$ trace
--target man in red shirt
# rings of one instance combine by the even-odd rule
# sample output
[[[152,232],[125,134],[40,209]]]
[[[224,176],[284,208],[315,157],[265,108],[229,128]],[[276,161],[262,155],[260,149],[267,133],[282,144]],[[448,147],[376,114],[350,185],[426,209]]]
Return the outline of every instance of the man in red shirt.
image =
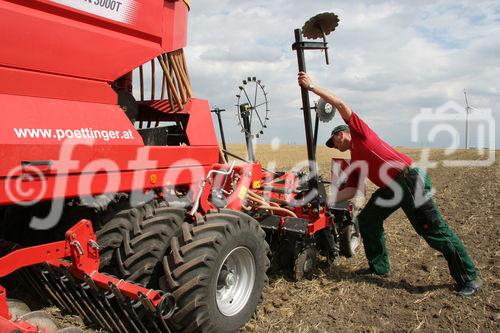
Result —
[[[373,194],[366,205],[357,217],[367,259],[370,267],[360,273],[387,275],[390,269],[389,258],[386,250],[383,226],[384,220],[397,209],[401,207],[417,233],[423,237],[432,248],[441,252],[447,261],[451,275],[457,283],[460,296],[471,296],[479,290],[480,284],[476,268],[461,241],[445,222],[432,197],[432,186],[430,176],[419,168],[414,166],[411,158],[397,151],[384,141],[355,113],[343,101],[330,91],[315,85],[306,73],[300,72],[298,76],[299,85],[318,95],[337,109],[347,125],[336,126],[326,144],[328,147],[351,152],[351,164],[346,187],[338,192],[334,202],[340,202],[353,198],[366,177],[379,187]]]

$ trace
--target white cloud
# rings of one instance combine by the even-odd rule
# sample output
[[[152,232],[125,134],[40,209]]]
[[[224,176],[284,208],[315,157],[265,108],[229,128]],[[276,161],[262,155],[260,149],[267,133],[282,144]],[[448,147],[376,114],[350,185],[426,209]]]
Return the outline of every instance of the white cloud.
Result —
[[[242,79],[253,75],[263,81],[269,94],[270,104],[270,125],[261,140],[268,142],[277,136],[284,142],[304,142],[300,92],[296,82],[296,55],[291,49],[294,28],[300,28],[309,17],[321,12],[332,11],[338,14],[341,20],[338,29],[328,37],[332,65],[326,66],[321,52],[307,52],[307,68],[317,83],[335,91],[359,113],[380,135],[396,145],[408,145],[410,141],[410,120],[423,107],[435,108],[450,100],[463,104],[463,89],[467,88],[471,103],[478,108],[490,108],[499,124],[500,87],[498,79],[500,75],[500,6],[497,1],[364,1],[360,2],[319,0],[315,1],[281,0],[271,1],[205,0],[191,2],[188,45],[186,52],[195,95],[209,100],[211,105],[227,109],[223,117],[228,140],[234,142],[243,142],[243,136],[237,127],[235,97]],[[325,141],[333,124],[321,124],[319,142]],[[500,134],[495,141],[500,147]]]

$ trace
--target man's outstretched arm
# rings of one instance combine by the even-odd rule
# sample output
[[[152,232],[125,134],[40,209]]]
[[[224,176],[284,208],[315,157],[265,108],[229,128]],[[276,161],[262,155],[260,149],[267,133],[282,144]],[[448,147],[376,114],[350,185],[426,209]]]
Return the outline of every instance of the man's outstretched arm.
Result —
[[[310,91],[314,93],[333,106],[338,110],[344,120],[348,122],[352,114],[351,108],[332,92],[315,84],[307,73],[303,72],[298,72],[298,81],[299,85]]]

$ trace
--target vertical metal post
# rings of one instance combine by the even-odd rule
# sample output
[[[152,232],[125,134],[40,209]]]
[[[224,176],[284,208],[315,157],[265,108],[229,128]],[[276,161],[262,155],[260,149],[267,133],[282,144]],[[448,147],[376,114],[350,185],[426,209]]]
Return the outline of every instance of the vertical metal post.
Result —
[[[470,108],[468,102],[466,91],[464,88],[464,93],[466,105],[466,118],[465,135],[465,149],[468,149],[468,117]]]
[[[317,148],[318,133],[319,129],[319,117],[316,112],[315,121],[314,133],[313,146],[313,150],[316,154]]]
[[[309,164],[309,170],[312,176],[310,183],[311,189],[316,189],[316,191],[318,187],[317,178],[318,176],[316,160],[314,148],[313,137],[312,122],[310,108],[310,103],[308,90],[301,86],[302,106],[304,118],[305,131],[308,156]],[[302,72],[306,72],[304,49],[300,45],[302,38],[300,29],[295,29],[295,39],[298,64],[298,69]]]
[[[223,129],[223,126],[220,113],[223,111],[226,111],[223,109],[215,108],[212,112],[216,113],[218,121],[221,139],[224,152],[223,151],[225,159],[227,162],[228,160],[227,149],[226,144],[225,137]]]
[[[467,110],[466,117],[466,129],[465,144],[465,148],[468,149],[468,122],[469,110]]]
[[[240,114],[243,121],[243,124],[245,132],[245,137],[247,149],[248,156],[248,160],[253,162],[255,160],[253,146],[251,131],[251,125],[249,115],[249,105],[250,104],[247,103],[240,105]]]

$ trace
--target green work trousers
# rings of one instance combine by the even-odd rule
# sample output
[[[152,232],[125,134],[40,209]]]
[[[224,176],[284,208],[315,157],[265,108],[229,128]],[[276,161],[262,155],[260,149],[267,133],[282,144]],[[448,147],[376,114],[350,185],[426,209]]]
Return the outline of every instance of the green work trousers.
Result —
[[[371,269],[377,274],[389,273],[390,265],[385,242],[383,223],[386,218],[396,210],[401,207],[418,234],[423,237],[432,248],[442,253],[448,264],[449,270],[459,287],[477,278],[477,271],[462,242],[459,238],[450,228],[444,220],[431,195],[432,183],[429,175],[419,168],[409,167],[402,171],[391,185],[377,189],[358,216],[358,221],[366,255]],[[397,186],[400,190],[394,190]]]

